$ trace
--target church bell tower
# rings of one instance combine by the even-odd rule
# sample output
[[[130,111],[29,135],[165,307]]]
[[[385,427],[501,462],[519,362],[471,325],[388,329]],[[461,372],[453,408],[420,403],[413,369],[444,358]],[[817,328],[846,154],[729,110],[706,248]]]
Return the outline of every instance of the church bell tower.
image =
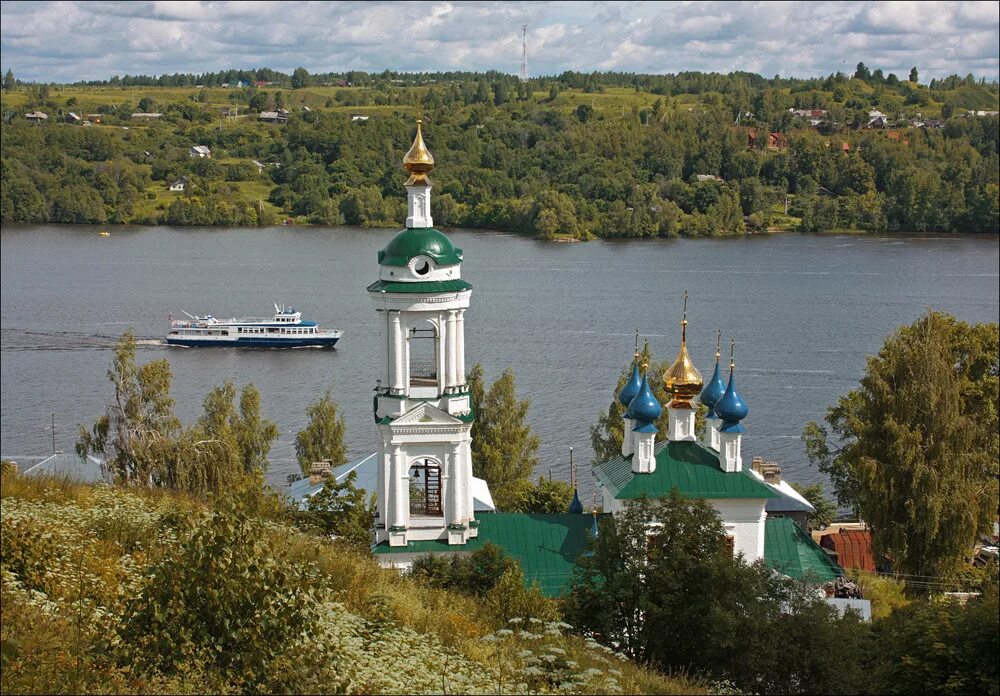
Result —
[[[397,234],[379,254],[379,280],[368,287],[380,328],[380,367],[373,407],[379,436],[376,541],[399,547],[414,541],[446,540],[448,544],[463,544],[477,535],[472,496],[471,427],[474,420],[465,375],[464,340],[464,313],[469,306],[472,286],[461,278],[462,250],[454,246],[446,235],[434,229],[430,206],[431,183],[427,175],[434,167],[433,157],[424,144],[419,119],[415,139],[402,164],[410,175],[405,184],[408,198],[407,228]]]

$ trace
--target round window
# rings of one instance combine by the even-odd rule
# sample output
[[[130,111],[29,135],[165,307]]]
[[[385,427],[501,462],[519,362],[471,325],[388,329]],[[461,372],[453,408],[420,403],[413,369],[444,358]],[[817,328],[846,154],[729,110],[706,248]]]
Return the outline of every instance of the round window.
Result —
[[[427,275],[431,271],[430,263],[426,260],[420,259],[415,261],[413,265],[413,271],[416,275],[421,276]]]

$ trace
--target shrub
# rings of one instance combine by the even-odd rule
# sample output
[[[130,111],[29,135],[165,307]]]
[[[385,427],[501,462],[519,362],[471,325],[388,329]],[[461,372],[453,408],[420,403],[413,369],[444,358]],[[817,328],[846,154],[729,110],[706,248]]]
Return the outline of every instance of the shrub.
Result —
[[[295,672],[274,675],[272,668],[284,653],[313,632],[310,607],[314,598],[308,583],[308,566],[295,567],[283,562],[261,540],[261,527],[239,512],[222,510],[199,521],[176,551],[151,567],[136,597],[127,602],[119,632],[123,661],[168,675],[179,673],[187,665],[203,665],[217,671],[227,681],[251,689],[280,687]]]

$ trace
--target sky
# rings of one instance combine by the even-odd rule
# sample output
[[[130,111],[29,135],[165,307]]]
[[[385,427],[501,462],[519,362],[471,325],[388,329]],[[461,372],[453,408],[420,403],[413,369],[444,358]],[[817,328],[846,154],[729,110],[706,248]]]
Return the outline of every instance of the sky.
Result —
[[[736,70],[801,78],[853,71],[858,62],[904,77],[916,65],[921,82],[955,73],[996,80],[1000,74],[1000,4],[996,2],[502,2],[173,2],[169,1],[67,2],[0,2],[0,68],[25,81],[73,82],[128,74],[199,73],[231,68],[269,67],[286,72],[303,65],[311,72],[372,71],[498,70],[516,75],[521,63],[521,24],[527,24],[528,70],[531,76],[558,74],[566,70],[671,73],[688,70],[728,72]]]

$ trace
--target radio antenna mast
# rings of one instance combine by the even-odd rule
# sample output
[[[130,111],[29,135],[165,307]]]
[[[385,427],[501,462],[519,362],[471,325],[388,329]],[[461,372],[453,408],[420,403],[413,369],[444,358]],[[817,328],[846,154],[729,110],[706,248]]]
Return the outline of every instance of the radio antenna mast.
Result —
[[[528,78],[527,69],[527,59],[526,34],[527,24],[522,24],[522,51],[520,67],[520,78],[521,82],[527,82]]]

